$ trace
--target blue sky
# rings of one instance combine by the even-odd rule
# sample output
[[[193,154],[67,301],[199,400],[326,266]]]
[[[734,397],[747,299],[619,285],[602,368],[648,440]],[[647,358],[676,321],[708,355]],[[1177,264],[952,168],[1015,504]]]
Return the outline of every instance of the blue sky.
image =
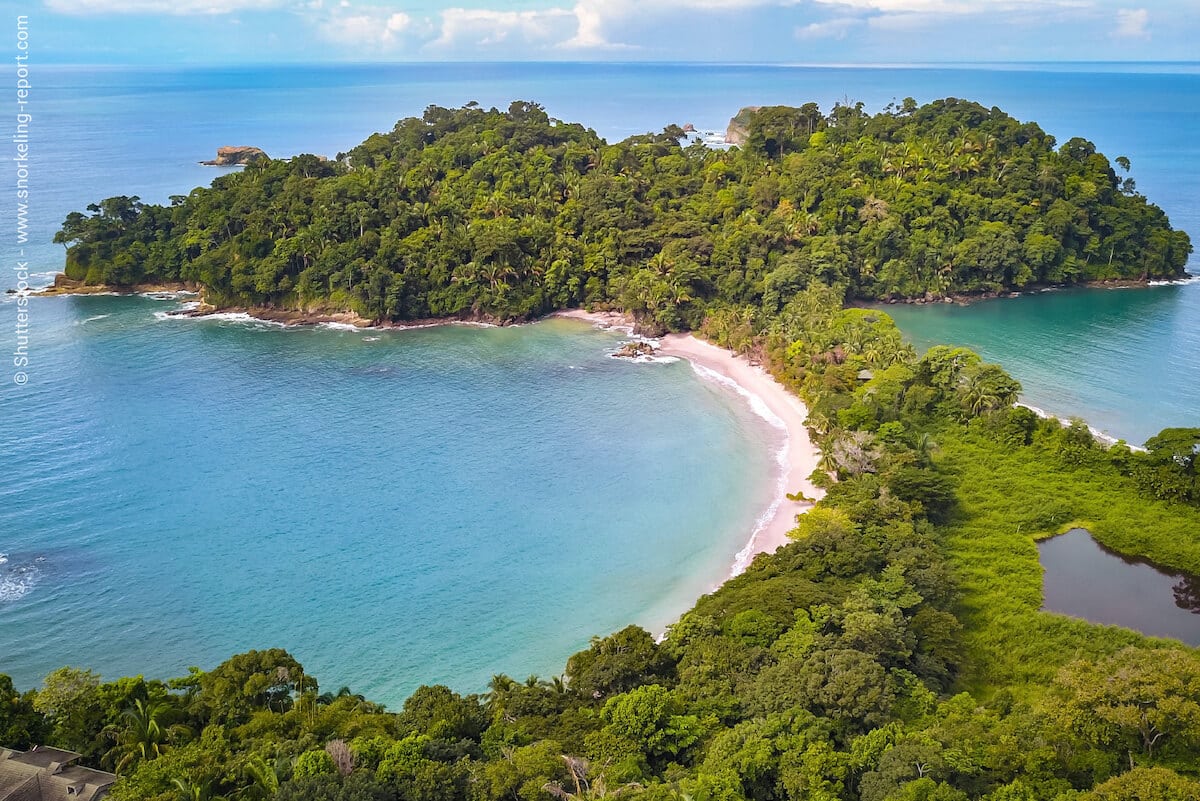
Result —
[[[509,60],[733,61],[737,62],[852,63],[996,61],[1085,61],[1200,60],[1200,0],[597,0],[191,0],[17,0],[29,16],[37,50],[44,61],[75,63],[165,64],[224,64],[278,62]]]

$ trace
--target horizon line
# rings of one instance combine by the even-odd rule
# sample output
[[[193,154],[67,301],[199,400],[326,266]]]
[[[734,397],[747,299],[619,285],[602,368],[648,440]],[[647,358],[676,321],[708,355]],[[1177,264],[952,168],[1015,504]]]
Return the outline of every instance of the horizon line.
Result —
[[[374,66],[506,65],[685,66],[769,67],[791,69],[818,68],[840,69],[869,68],[888,68],[957,67],[966,69],[996,66],[1188,66],[1200,68],[1200,60],[1163,59],[1159,60],[991,60],[969,61],[957,60],[935,61],[864,61],[848,62],[830,61],[794,62],[790,61],[696,60],[651,59],[645,60],[585,59],[432,59],[344,60],[311,61],[164,62],[160,63],[135,62],[80,62],[49,60],[41,62],[40,67],[130,68],[147,69],[220,69],[224,68]]]

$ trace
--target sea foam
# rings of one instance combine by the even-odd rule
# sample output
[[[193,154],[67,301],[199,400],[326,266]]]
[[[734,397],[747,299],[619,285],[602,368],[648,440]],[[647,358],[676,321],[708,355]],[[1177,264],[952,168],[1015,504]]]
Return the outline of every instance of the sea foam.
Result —
[[[777,429],[786,430],[786,423],[768,407],[761,397],[751,392],[734,380],[719,372],[691,361],[692,369],[703,379],[720,384],[732,390],[745,399],[756,414]]]
[[[607,354],[609,358],[636,364],[668,364],[680,361],[679,357],[667,355],[642,354],[632,357],[619,355],[618,351],[614,351]]]
[[[75,325],[83,325],[92,322],[108,318],[111,315],[105,314],[101,315],[96,315],[77,322],[76,321]]]
[[[186,297],[193,297],[197,295],[197,292],[186,290],[179,290],[175,291],[170,291],[148,292],[139,293],[139,297],[160,301],[174,301]]]
[[[1184,278],[1165,280],[1150,280],[1147,285],[1154,287],[1163,286],[1182,286],[1196,283],[1200,283],[1200,275],[1189,275]]]
[[[283,328],[288,327],[286,323],[255,317],[245,312],[219,312],[201,315],[192,315],[183,313],[198,308],[199,303],[193,304],[186,303],[176,310],[154,312],[153,316],[159,320],[209,321],[247,323],[265,326],[273,326]]]
[[[368,326],[359,326],[349,323],[331,321],[319,323],[315,327],[325,329],[343,331],[350,331],[355,332],[372,329]]]
[[[1056,420],[1064,427],[1069,426],[1072,418],[1063,418],[1038,407],[1022,402],[1016,402],[1014,406],[1028,409],[1040,418]],[[1115,445],[1121,440],[1099,429],[1084,421],[1087,428],[1095,440],[1107,446]],[[1131,450],[1139,452],[1146,452],[1146,448],[1137,445],[1125,443]]]
[[[776,470],[776,490],[768,507],[757,517],[749,538],[744,546],[735,555],[729,576],[734,577],[742,573],[749,566],[757,552],[757,542],[760,535],[775,517],[787,495],[787,476],[790,452],[790,439],[785,421],[773,412],[761,397],[751,392],[734,380],[706,366],[691,362],[693,370],[701,378],[721,385],[732,390],[747,401],[752,411],[773,427],[785,433],[780,446],[775,450]]]
[[[40,569],[34,564],[17,564],[10,567],[5,567],[10,562],[6,554],[0,554],[0,603],[13,602],[25,597],[32,590],[39,580],[41,573]]]

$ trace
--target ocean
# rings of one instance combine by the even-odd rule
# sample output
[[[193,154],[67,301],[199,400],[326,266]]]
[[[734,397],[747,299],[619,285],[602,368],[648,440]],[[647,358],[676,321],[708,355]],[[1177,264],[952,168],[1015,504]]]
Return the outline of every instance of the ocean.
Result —
[[[657,631],[723,576],[768,499],[774,432],[738,400],[680,363],[636,365],[608,359],[617,337],[560,320],[503,330],[458,327],[401,332],[299,331],[235,320],[200,322],[162,319],[171,299],[91,297],[33,300],[29,385],[0,387],[0,668],[25,688],[62,664],[94,667],[105,675],[182,675],[190,664],[208,668],[240,649],[278,646],[290,649],[328,689],[344,684],[394,706],[419,683],[444,682],[461,691],[478,691],[495,672],[554,674],[588,638],[636,621]],[[1196,64],[840,67],[662,64],[425,64],[227,69],[41,68],[32,98],[30,240],[21,257],[43,284],[61,267],[63,250],[50,241],[66,213],[117,193],[164,203],[221,173],[197,164],[223,145],[255,145],[278,157],[309,151],[331,157],[431,104],[540,102],[557,118],[582,122],[610,140],[689,121],[702,130],[721,130],[741,105],[862,100],[871,111],[902,98],[966,97],[1036,121],[1061,140],[1084,135],[1111,157],[1128,155],[1138,187],[1200,242],[1200,68]],[[1023,380],[1028,401],[1062,414],[1080,414],[1116,435],[1139,441],[1162,425],[1196,423],[1200,285],[1139,290],[1066,292],[958,309],[891,308],[912,340],[970,344]],[[3,236],[0,289],[16,283],[9,269],[19,257]],[[12,220],[13,198],[2,193],[0,213]],[[15,317],[15,305],[4,299],[0,316]]]
[[[1200,427],[1200,309],[1200,280],[1180,284],[1166,284],[1144,288],[1089,288],[1032,292],[1021,297],[982,301],[965,306],[938,304],[924,306],[897,304],[885,306],[907,337],[921,350],[941,342],[968,346],[989,360],[1000,364],[1023,383],[1022,402],[1065,420],[1078,416],[1107,437],[1139,445],[1166,427]],[[1200,268],[1200,258],[1194,255],[1192,269]]]
[[[777,432],[723,387],[700,379],[685,361],[639,364],[609,357],[621,338],[566,319],[501,329],[457,326],[401,331],[299,329],[249,321],[166,318],[177,301],[93,295],[39,300],[36,379],[0,399],[0,445],[7,474],[0,490],[0,669],[26,688],[58,665],[88,666],[110,677],[135,673],[172,677],[252,648],[285,647],[331,690],[344,685],[395,707],[420,683],[445,683],[462,691],[480,691],[493,673],[556,675],[589,638],[637,622],[658,633],[695,599],[723,580],[771,497]]]

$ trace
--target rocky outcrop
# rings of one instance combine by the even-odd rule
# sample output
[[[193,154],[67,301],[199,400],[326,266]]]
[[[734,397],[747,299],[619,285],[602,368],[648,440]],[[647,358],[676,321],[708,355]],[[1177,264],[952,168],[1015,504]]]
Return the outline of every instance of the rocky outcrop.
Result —
[[[224,146],[218,148],[216,158],[212,160],[202,161],[201,164],[212,166],[226,166],[247,165],[270,157],[260,148],[248,146]]]
[[[616,357],[636,359],[642,357],[649,356],[653,356],[655,349],[651,344],[643,341],[631,341],[626,343],[618,350],[611,355]]]
[[[125,285],[90,284],[70,278],[63,273],[55,275],[54,284],[37,290],[33,293],[42,296],[65,295],[124,294],[179,293],[199,293],[201,286],[190,282],[153,282]],[[7,290],[11,293],[16,290]]]
[[[743,107],[731,120],[726,130],[725,143],[733,145],[742,146],[748,140],[750,117],[762,107],[756,106]]]

